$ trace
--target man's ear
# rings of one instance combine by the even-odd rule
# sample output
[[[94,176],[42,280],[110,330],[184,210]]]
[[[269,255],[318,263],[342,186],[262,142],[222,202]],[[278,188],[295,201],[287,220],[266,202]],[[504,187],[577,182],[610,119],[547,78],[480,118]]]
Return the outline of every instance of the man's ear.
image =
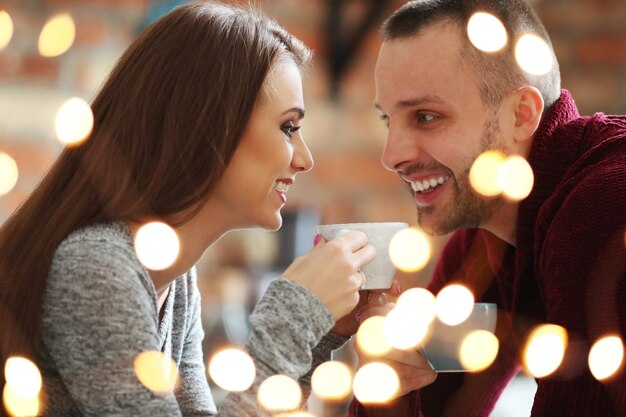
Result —
[[[516,143],[526,142],[532,138],[537,129],[542,117],[544,106],[544,101],[541,94],[537,88],[530,86],[525,86],[518,89],[515,94],[514,109],[515,124],[514,125],[514,139]]]

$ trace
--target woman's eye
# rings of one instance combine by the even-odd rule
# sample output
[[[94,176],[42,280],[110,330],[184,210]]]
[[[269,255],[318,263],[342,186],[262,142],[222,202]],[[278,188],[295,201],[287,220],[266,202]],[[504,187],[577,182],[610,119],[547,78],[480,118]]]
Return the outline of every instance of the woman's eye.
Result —
[[[290,138],[292,137],[292,134],[299,130],[301,128],[301,124],[300,126],[296,126],[291,122],[290,122],[286,124],[282,126],[281,125],[281,130],[282,130],[284,134]]]

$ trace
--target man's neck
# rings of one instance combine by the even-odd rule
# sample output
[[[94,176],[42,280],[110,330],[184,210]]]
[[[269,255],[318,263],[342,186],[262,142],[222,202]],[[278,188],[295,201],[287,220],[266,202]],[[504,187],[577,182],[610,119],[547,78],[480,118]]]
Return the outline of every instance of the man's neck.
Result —
[[[519,203],[505,202],[496,212],[489,221],[479,227],[492,233],[499,238],[516,247],[517,226]]]

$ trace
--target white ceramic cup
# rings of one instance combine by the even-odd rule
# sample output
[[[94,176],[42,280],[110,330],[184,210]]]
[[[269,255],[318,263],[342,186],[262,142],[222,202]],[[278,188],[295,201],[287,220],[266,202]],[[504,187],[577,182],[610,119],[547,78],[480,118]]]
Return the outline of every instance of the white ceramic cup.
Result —
[[[435,372],[467,372],[460,359],[460,349],[463,341],[467,335],[476,330],[486,330],[492,333],[495,331],[497,318],[497,306],[493,303],[475,303],[472,311],[467,319],[460,324],[452,326],[446,324],[442,322],[436,317],[432,324],[432,332],[427,340],[422,347],[422,351],[425,357]]]
[[[387,289],[391,287],[394,277],[396,273],[396,269],[390,259],[389,252],[389,244],[394,235],[399,231],[408,227],[409,225],[403,222],[382,222],[376,223],[358,223],[336,224],[319,225],[315,227],[315,234],[321,235],[327,240],[331,240],[351,230],[359,230],[365,233],[368,238],[368,243],[375,247],[376,255],[374,259],[363,267],[361,271],[365,274],[366,282],[361,288],[365,290],[378,289]]]

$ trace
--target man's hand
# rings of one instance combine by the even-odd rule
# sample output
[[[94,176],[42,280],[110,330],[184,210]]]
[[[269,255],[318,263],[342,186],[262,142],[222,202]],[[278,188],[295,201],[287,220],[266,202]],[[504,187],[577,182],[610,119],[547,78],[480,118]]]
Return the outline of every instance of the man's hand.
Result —
[[[417,348],[406,350],[401,350],[393,348],[390,352],[382,356],[372,357],[360,351],[357,344],[354,345],[359,359],[359,368],[369,362],[375,361],[384,363],[392,367],[398,376],[400,384],[399,390],[396,392],[395,398],[399,397],[428,385],[435,381],[437,374],[431,367],[422,354]],[[377,315],[385,316],[395,306],[391,303],[381,306],[372,307],[361,312],[360,317],[363,321],[369,317]]]

